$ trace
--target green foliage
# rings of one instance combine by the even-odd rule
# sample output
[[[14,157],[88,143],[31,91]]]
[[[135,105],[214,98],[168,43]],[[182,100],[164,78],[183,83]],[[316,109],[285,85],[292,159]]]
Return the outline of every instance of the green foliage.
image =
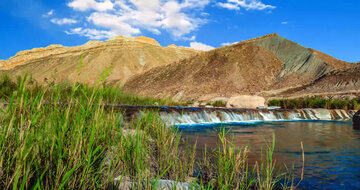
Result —
[[[16,90],[18,85],[10,79],[10,77],[6,75],[4,75],[0,80],[0,100],[9,99],[13,92]]]
[[[269,107],[270,106],[279,106],[284,109],[291,109],[312,108],[317,108],[336,109],[342,109],[355,110],[360,109],[360,97],[355,98],[351,100],[347,99],[335,99],[329,98],[327,99],[319,97],[311,97],[311,98],[289,99],[273,99],[268,102]]]
[[[215,107],[226,107],[226,102],[219,100],[216,101],[211,104]]]
[[[31,97],[37,94],[42,91],[44,92],[44,99],[48,102],[54,102],[55,98],[54,94],[57,94],[57,102],[66,102],[72,97],[78,99],[86,100],[90,98],[94,91],[99,91],[102,95],[102,100],[104,104],[112,104],[135,105],[147,105],[151,106],[155,105],[164,106],[177,106],[183,104],[181,103],[175,102],[170,99],[157,99],[146,97],[139,97],[135,95],[123,92],[122,89],[115,86],[107,86],[103,84],[105,78],[109,73],[111,69],[109,67],[102,75],[99,80],[99,85],[95,86],[89,86],[85,84],[76,83],[74,84],[65,84],[65,83],[54,85],[56,84],[51,84],[47,86],[40,86],[32,80],[26,80],[24,84]],[[17,88],[20,83],[22,78],[20,77],[17,78],[17,82],[12,81],[9,76],[5,75],[0,80],[0,101],[9,102],[13,93],[17,93]],[[72,92],[75,85],[76,87],[76,91]]]

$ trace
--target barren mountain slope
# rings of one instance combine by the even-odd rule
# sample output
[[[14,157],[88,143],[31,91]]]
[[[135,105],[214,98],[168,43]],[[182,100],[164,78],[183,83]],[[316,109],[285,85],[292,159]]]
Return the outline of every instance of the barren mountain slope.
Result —
[[[276,79],[282,67],[281,61],[273,54],[269,51],[253,43],[244,43],[221,48],[208,52],[203,53],[191,58],[183,60],[177,63],[155,68],[149,71],[131,78],[125,85],[124,90],[141,95],[157,97],[171,97],[182,100],[191,99],[207,99],[207,97],[229,97],[238,94],[253,94],[264,89],[270,89],[276,83]]]
[[[352,65],[350,63],[338,60],[326,54],[313,49],[307,48],[301,45],[286,39],[276,34],[272,34],[261,38],[249,40],[267,49],[276,55],[283,63],[283,67],[282,71],[278,74],[278,82],[277,87],[286,88],[286,87],[306,85],[334,70],[348,68]]]
[[[273,34],[241,42],[237,44],[216,49],[209,52],[205,52],[200,55],[173,64],[152,69],[147,72],[132,77],[124,86],[125,90],[142,95],[160,97],[171,97],[182,100],[189,99],[210,99],[216,97],[229,97],[237,95],[250,94],[255,94],[269,97],[287,92],[292,93],[307,87],[318,79],[336,70],[349,68],[353,65],[349,63],[341,61],[323,53],[305,47],[281,37],[276,34]]]
[[[310,86],[301,90],[287,95],[289,97],[313,96],[315,95],[322,96],[337,96],[341,97],[358,96],[360,95],[360,63],[358,63],[353,65],[353,67],[346,69],[339,70],[332,72],[317,80]]]
[[[91,41],[81,46],[73,47],[64,47],[60,45],[54,45],[43,48],[36,48],[32,50],[23,51],[18,53],[13,57],[8,60],[0,60],[0,74],[8,74],[13,77],[27,73],[31,74],[39,83],[60,82],[72,82],[77,81],[92,84],[97,81],[102,72],[108,69],[112,71],[110,75],[107,79],[110,83],[118,82],[122,84],[131,76],[157,66],[169,64],[194,55],[199,52],[192,49],[174,46],[162,47],[153,39],[145,37],[140,37],[132,38],[120,36],[103,42],[97,41]],[[83,60],[80,67],[80,60]]]

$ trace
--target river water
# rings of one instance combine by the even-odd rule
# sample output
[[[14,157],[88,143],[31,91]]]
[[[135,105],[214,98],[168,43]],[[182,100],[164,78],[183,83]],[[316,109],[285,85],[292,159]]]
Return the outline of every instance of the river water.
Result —
[[[249,158],[249,162],[251,163],[260,158],[261,151],[265,149],[266,143],[271,142],[274,134],[275,136],[275,158],[278,166],[284,163],[288,166],[294,166],[296,173],[300,173],[302,166],[302,159],[301,142],[303,142],[305,151],[305,166],[304,179],[299,188],[308,189],[360,189],[360,131],[354,130],[352,126],[352,122],[326,121],[297,121],[295,122],[263,122],[245,123],[234,125],[196,126],[181,126],[180,130],[185,138],[191,143],[197,142],[198,149],[204,149],[205,145],[210,148],[216,148],[218,143],[217,133],[222,127],[229,131],[228,137],[233,139],[234,144],[240,147],[249,146],[251,151]]]

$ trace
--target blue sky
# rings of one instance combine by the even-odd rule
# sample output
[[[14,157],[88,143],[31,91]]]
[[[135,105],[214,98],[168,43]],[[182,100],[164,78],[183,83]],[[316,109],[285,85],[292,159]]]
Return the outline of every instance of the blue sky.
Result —
[[[0,59],[6,59],[15,55],[18,51],[55,44],[70,46],[80,45],[90,40],[105,40],[115,35],[137,36],[142,35],[154,38],[164,46],[173,44],[201,49],[208,49],[272,33],[277,33],[282,36],[305,46],[319,50],[343,60],[353,62],[360,61],[360,0],[223,0],[219,1],[205,0],[50,0],[0,0]]]

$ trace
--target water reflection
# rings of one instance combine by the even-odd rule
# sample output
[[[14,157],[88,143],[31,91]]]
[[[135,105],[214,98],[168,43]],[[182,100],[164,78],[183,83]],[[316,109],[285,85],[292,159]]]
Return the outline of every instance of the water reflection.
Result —
[[[275,155],[278,165],[284,163],[290,166],[293,165],[300,170],[302,162],[300,142],[303,142],[305,151],[305,179],[301,186],[304,188],[319,189],[360,189],[360,131],[354,129],[351,122],[271,122],[269,123],[261,123],[249,125],[241,125],[194,128],[192,129],[182,129],[182,133],[189,141],[194,143],[197,139],[198,148],[202,149],[206,146],[212,148],[216,148],[218,143],[217,136],[217,132],[221,127],[225,127],[229,132],[228,137],[233,139],[234,143],[239,146],[249,146],[251,149],[250,161],[253,162],[259,159],[262,150],[265,147],[266,143],[271,141],[274,133],[276,138],[276,150]]]

